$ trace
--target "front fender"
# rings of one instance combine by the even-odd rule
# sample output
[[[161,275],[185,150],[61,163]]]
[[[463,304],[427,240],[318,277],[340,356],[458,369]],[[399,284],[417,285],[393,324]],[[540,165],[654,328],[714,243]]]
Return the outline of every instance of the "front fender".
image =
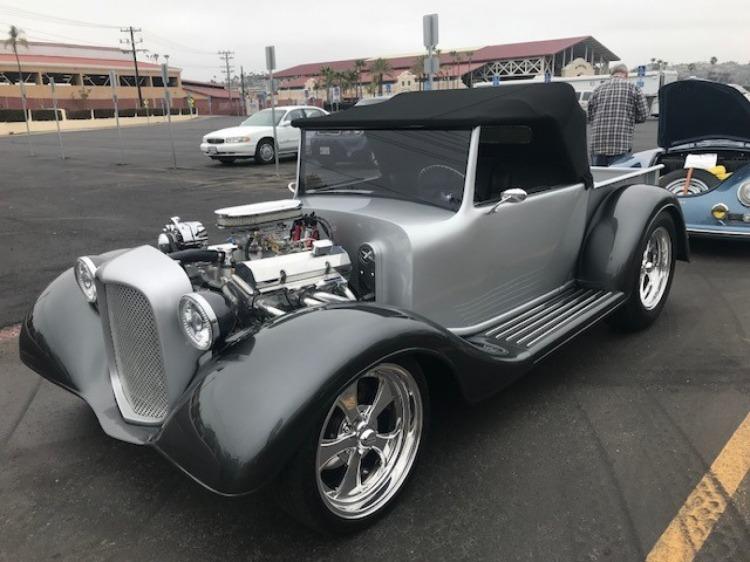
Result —
[[[512,382],[522,371],[522,364],[501,365],[460,338],[420,317],[393,308],[357,303],[302,310],[279,319],[202,366],[183,401],[177,405],[152,443],[163,454],[200,483],[218,493],[232,495],[248,493],[258,488],[275,476],[319,423],[337,393],[357,375],[385,359],[407,353],[431,354],[455,373],[462,392],[469,399],[485,396]],[[433,373],[425,372],[429,383]]]
[[[675,223],[677,238],[674,245],[677,259],[689,261],[689,248],[684,219],[677,198],[662,188],[651,185],[630,185],[618,189],[601,202],[594,214],[586,236],[578,267],[578,279],[582,284],[622,292],[629,294],[633,287],[635,258],[649,226],[659,213],[663,211],[669,212]]]
[[[91,406],[103,430],[110,436],[133,443],[144,444],[154,432],[152,428],[128,424],[123,419],[116,404],[109,377],[104,342],[104,336],[99,315],[95,307],[86,301],[77,284],[72,269],[68,269],[60,275],[44,290],[23,322],[19,340],[20,358],[25,364],[45,378],[79,396]],[[96,257],[94,262],[102,262],[122,252],[118,251]]]

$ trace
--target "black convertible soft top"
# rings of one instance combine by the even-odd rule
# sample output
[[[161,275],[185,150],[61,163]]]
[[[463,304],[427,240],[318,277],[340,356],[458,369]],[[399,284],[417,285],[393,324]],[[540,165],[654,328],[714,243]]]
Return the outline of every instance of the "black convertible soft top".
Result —
[[[573,88],[567,83],[541,83],[453,90],[401,93],[382,103],[357,107],[345,111],[322,117],[296,120],[291,125],[303,129],[377,129],[381,130],[404,129],[467,129],[483,125],[524,125],[532,129],[532,139],[528,149],[540,154],[539,166],[559,166],[565,169],[565,176],[572,182],[592,183],[588,160],[585,115],[578,102]]]

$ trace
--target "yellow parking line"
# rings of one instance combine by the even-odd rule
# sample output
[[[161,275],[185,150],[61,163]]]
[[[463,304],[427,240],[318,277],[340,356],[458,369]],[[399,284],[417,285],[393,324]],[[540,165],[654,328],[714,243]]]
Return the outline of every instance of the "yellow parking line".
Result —
[[[691,562],[700,550],[715,525],[728,506],[739,485],[750,469],[750,414],[748,414],[729,440],[711,466],[709,472],[705,474],[647,556],[646,562]]]

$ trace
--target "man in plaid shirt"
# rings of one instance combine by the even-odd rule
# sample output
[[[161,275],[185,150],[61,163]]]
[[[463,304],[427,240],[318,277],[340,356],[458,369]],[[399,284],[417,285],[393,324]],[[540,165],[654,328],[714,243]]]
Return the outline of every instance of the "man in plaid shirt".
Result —
[[[638,87],[627,81],[629,71],[625,65],[619,63],[612,71],[612,78],[594,90],[588,104],[588,121],[591,126],[591,140],[592,166],[607,166],[631,152],[635,123],[643,123],[648,115],[648,106],[644,95]]]

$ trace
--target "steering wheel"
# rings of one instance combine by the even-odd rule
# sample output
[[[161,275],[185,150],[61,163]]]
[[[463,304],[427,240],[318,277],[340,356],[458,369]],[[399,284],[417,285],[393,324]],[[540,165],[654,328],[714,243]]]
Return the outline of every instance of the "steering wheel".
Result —
[[[421,169],[417,178],[417,189],[424,199],[433,200],[442,205],[448,204],[452,207],[457,207],[460,203],[464,185],[465,178],[465,174],[448,165],[440,164],[432,164]]]

